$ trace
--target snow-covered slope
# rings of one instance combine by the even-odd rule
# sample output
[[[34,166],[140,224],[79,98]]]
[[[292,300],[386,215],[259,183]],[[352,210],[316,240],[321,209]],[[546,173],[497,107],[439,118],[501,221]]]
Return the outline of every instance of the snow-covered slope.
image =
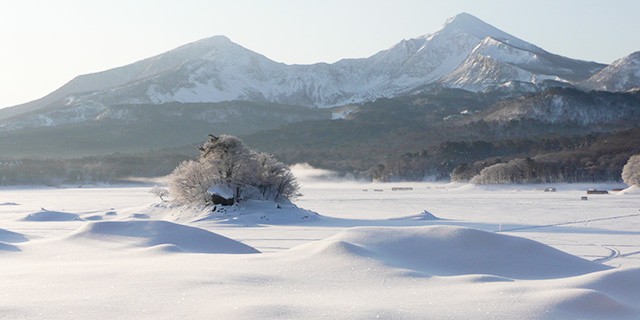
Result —
[[[533,45],[506,33],[466,13],[462,13],[448,20],[441,30],[431,34],[403,41],[368,58],[342,60],[332,64],[290,65],[276,62],[234,43],[224,36],[216,36],[185,45],[165,53],[118,68],[77,77],[59,89],[42,99],[19,106],[0,110],[0,121],[26,113],[32,114],[34,121],[42,121],[37,115],[52,109],[77,109],[78,119],[90,118],[103,112],[107,106],[120,105],[157,104],[172,102],[215,102],[236,100],[263,101],[311,107],[326,107],[366,101],[382,97],[392,97],[440,80],[447,85],[478,90],[512,80],[534,82],[545,79],[584,80],[605,66],[596,63],[573,60],[553,55]],[[47,118],[51,120],[43,125],[55,125],[64,119]]]
[[[67,239],[75,242],[88,241],[94,243],[101,243],[107,246],[119,248],[128,247],[155,248],[163,251],[180,252],[211,253],[239,254],[260,253],[255,249],[236,241],[209,231],[198,228],[165,221],[100,221],[96,222],[90,222],[73,232]]]
[[[588,89],[610,91],[626,91],[637,88],[640,88],[640,50],[616,61],[615,62],[594,75],[583,83],[581,85]]]
[[[486,55],[475,49],[471,55],[458,69],[444,77],[440,81],[447,86],[461,88],[472,91],[480,91],[492,87],[496,87],[511,81],[536,83],[540,80],[546,80],[550,77],[537,75],[512,64],[498,60],[501,58],[490,55]],[[526,53],[522,58],[527,59]],[[493,41],[490,37],[486,39]]]
[[[582,79],[600,70],[603,66],[593,63],[580,61],[558,56],[535,47],[519,47],[512,44],[513,42],[499,40],[489,35],[481,41],[473,50],[466,60],[454,71],[438,81],[447,86],[462,88],[473,91],[478,91],[496,87],[512,81],[536,84],[546,80],[552,80],[562,82],[568,82]]]
[[[508,281],[512,279],[548,279],[580,275],[598,271],[610,269],[610,267],[585,260],[530,240],[471,229],[447,226],[432,226],[411,228],[367,227],[349,229],[330,238],[295,248],[290,250],[298,255],[309,254],[316,260],[323,260],[329,257],[346,256],[350,258],[375,259],[387,265],[419,272],[427,276],[454,276],[476,274],[489,275],[500,277],[493,281]]]
[[[220,219],[176,223],[156,219],[165,214],[192,214],[186,207],[182,212],[158,204],[159,199],[149,192],[150,186],[125,186],[69,188],[0,188],[1,202],[20,204],[0,206],[0,281],[6,289],[2,299],[2,319],[132,319],[444,319],[547,319],[636,320],[640,318],[640,282],[638,194],[590,196],[588,202],[578,200],[592,184],[559,184],[552,195],[525,185],[481,186],[423,183],[370,184],[350,182],[318,182],[308,185],[304,179],[302,197],[295,202],[323,214],[318,220],[281,224],[244,225],[247,220],[231,225]],[[103,222],[69,221],[22,221],[17,219],[43,206],[51,209],[64,208],[86,219],[91,215],[103,216]],[[438,221],[401,218],[426,209],[444,218]],[[411,191],[392,192],[396,186],[414,187]],[[596,187],[610,189],[622,186],[617,182]],[[151,217],[145,220],[128,217],[143,213]],[[362,192],[363,188],[381,188],[382,192]]]

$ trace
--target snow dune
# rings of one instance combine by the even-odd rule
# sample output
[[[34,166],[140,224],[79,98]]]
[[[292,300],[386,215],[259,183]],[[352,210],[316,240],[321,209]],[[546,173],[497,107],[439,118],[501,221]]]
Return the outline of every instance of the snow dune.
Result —
[[[432,184],[365,184],[344,182],[304,189],[299,209],[292,204],[255,202],[213,211],[170,206],[160,202],[144,188],[0,190],[2,196],[21,205],[0,207],[0,281],[7,289],[0,305],[0,319],[121,319],[407,319],[547,319],[640,320],[640,221],[638,217],[638,195],[590,197],[589,201],[580,200],[586,189],[600,186],[557,185],[557,193],[547,193],[524,186],[463,187]],[[63,208],[80,216],[81,220],[57,223],[58,214],[44,213],[42,223],[21,219],[40,208]],[[413,191],[388,192],[394,186],[413,186]],[[509,234],[501,226],[524,226]],[[377,187],[385,192],[363,192]]]
[[[28,241],[28,238],[22,234],[7,230],[0,228],[0,242],[13,243],[17,243],[24,242]]]
[[[598,290],[608,292],[612,292],[622,293],[616,298],[638,302],[640,302],[640,274],[640,268],[625,268],[620,269],[615,269],[600,273],[588,275],[586,275],[580,278],[583,282],[581,285],[594,290]]]
[[[447,226],[429,226],[427,227],[362,227],[348,229],[330,238],[291,249],[294,254],[313,253],[313,259],[321,259],[327,256],[338,256],[346,259],[359,258],[375,259],[386,265],[416,271],[426,275],[449,276],[477,274],[484,274],[513,279],[552,279],[580,275],[610,269],[610,267],[585,260],[529,239],[459,227]]]
[[[128,247],[159,248],[163,251],[172,251],[198,253],[212,253],[233,254],[256,253],[260,252],[255,249],[239,242],[206,230],[166,221],[105,221],[89,222],[72,233],[67,239],[77,242],[91,240]]]
[[[406,220],[425,221],[430,221],[443,220],[432,213],[424,209],[421,213],[414,215],[403,217],[397,218],[393,218],[390,220]]]
[[[7,251],[11,251],[15,252],[22,251],[16,246],[12,243],[16,243],[25,242],[29,239],[22,234],[11,231],[0,228],[0,252]]]
[[[556,308],[564,311],[578,319],[588,319],[592,318],[611,319],[638,319],[638,303],[640,299],[640,268],[630,268],[628,269],[616,269],[584,275],[579,277],[563,279],[567,287],[574,287],[570,289],[558,290],[551,295],[557,299]]]
[[[182,211],[175,212],[171,215],[164,214],[165,217],[176,221],[186,219],[187,221],[196,222],[202,222],[207,221],[230,225],[250,226],[265,225],[281,225],[296,224],[300,223],[304,224],[319,220],[319,215],[315,212],[306,210],[286,201],[277,202],[257,200],[249,200],[240,204],[232,206],[218,206],[214,211],[206,210],[202,212],[197,212],[191,215]],[[164,210],[159,207],[159,211]]]
[[[78,214],[63,212],[53,211],[49,211],[44,209],[41,211],[32,213],[18,220],[27,221],[48,222],[69,221],[82,220]]]
[[[20,249],[18,247],[11,244],[5,243],[0,241],[0,252],[5,251],[20,251]]]

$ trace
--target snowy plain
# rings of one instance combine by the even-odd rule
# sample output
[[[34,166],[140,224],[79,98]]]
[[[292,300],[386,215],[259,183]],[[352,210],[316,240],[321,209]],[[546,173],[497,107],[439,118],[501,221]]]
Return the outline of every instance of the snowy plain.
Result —
[[[348,181],[318,170],[297,167],[303,195],[292,204],[254,203],[216,213],[168,205],[149,192],[152,186],[119,186],[48,188],[1,188],[0,198],[0,318],[93,319],[133,318],[140,319],[373,319],[640,319],[640,191],[631,189],[626,194],[586,195],[587,188],[610,189],[624,187],[619,184],[579,184],[479,186],[460,184],[418,183],[371,183]],[[545,187],[555,187],[557,192],[543,192]]]

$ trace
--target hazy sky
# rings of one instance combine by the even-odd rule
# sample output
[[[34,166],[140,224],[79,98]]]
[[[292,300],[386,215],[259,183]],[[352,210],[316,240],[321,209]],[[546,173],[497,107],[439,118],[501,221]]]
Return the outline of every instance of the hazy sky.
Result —
[[[640,0],[565,0],[505,1],[460,0],[438,1],[416,0],[353,0],[272,0],[268,1],[156,0],[0,0],[0,108],[30,101],[44,96],[78,75],[99,71],[127,64],[202,38],[223,34],[235,42],[279,62],[304,64],[318,62],[334,62],[342,58],[367,57],[402,40],[438,31],[447,18],[462,12],[470,13],[502,30],[535,44],[551,52],[575,58],[608,63],[640,49]]]

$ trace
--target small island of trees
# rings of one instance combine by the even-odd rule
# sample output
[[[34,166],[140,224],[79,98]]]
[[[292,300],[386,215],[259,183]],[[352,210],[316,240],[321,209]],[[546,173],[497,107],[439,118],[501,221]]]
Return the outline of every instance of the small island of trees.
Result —
[[[197,159],[184,161],[170,174],[168,181],[168,186],[174,202],[190,205],[207,205],[218,204],[215,199],[224,198],[232,203],[236,203],[251,199],[279,201],[285,199],[290,199],[298,194],[299,186],[296,181],[288,166],[277,160],[270,154],[256,152],[247,148],[241,140],[234,136],[226,135],[209,135],[209,139],[199,148],[200,154]]]

